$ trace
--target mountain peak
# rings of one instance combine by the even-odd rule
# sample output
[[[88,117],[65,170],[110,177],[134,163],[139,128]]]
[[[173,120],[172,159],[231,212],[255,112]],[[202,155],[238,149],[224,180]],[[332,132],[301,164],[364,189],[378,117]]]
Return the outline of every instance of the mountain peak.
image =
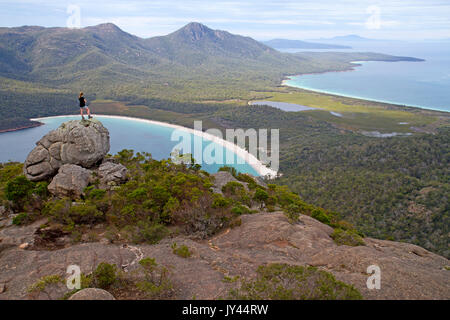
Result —
[[[205,25],[201,23],[197,22],[190,22],[182,28],[180,28],[185,30],[200,31],[204,32],[208,31],[212,31],[212,29],[211,29]]]
[[[210,36],[214,34],[214,31],[206,26],[200,23],[196,22],[191,22],[174,33],[174,35],[180,35],[184,37],[186,37],[192,41],[196,41],[201,39],[205,37],[206,36]]]
[[[85,28],[87,30],[95,31],[100,32],[106,32],[110,33],[115,32],[123,32],[119,27],[112,23],[105,23],[94,26],[90,26]]]

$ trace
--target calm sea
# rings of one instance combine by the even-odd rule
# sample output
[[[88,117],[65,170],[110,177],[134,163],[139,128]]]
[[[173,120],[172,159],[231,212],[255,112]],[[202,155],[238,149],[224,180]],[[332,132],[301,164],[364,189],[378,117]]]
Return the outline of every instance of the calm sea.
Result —
[[[363,62],[361,67],[356,67],[354,71],[344,72],[332,72],[319,74],[296,76],[285,82],[288,85],[323,92],[359,98],[444,111],[450,111],[450,41],[442,42],[423,42],[419,43],[386,41],[375,41],[371,42],[350,42],[342,43],[352,46],[352,50],[300,50],[290,49],[284,51],[309,51],[374,52],[413,57],[425,59],[425,62]]]
[[[180,140],[175,141],[171,141],[172,132],[176,129],[160,125],[137,121],[132,119],[110,118],[98,116],[96,118],[102,122],[105,127],[109,130],[111,146],[110,153],[114,154],[124,149],[132,149],[136,152],[150,152],[155,160],[168,159],[173,148],[181,142]],[[51,130],[56,128],[62,123],[70,120],[79,119],[79,115],[69,117],[61,117],[49,118],[42,120],[45,125],[38,127],[11,132],[0,133],[0,162],[15,161],[23,162],[29,153],[35,146],[35,142]],[[245,162],[241,157],[238,162],[237,155],[233,154],[234,158],[234,164],[228,165],[236,168],[239,172],[251,174],[257,176],[259,175],[251,165]],[[207,146],[211,150],[215,147],[222,153],[224,164],[227,152],[232,152],[208,140],[202,139],[202,145],[203,151]],[[203,161],[201,168],[210,173],[217,172],[223,164],[212,163],[208,164]],[[191,138],[191,150],[194,151],[194,139],[192,134],[187,133]],[[216,155],[213,150],[212,155]]]

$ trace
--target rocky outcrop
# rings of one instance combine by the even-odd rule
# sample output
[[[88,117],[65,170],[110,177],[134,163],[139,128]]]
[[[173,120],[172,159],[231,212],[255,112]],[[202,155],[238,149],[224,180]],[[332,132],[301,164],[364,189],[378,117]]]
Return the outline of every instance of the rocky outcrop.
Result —
[[[258,266],[267,263],[286,263],[296,265],[311,265],[332,273],[337,279],[353,285],[359,290],[366,299],[450,299],[449,260],[411,244],[365,238],[365,246],[352,247],[344,245],[337,245],[331,238],[332,228],[302,214],[298,223],[291,224],[282,212],[273,213],[259,213],[241,216],[242,222],[241,226],[226,230],[206,241],[197,241],[181,236],[170,239],[164,239],[157,245],[147,245],[125,246],[118,244],[86,243],[51,251],[37,251],[32,247],[26,250],[19,249],[18,245],[4,250],[0,256],[0,283],[6,283],[7,290],[0,294],[0,299],[27,299],[27,289],[40,278],[47,275],[58,274],[63,278],[67,277],[66,270],[68,265],[77,264],[85,274],[91,273],[100,262],[114,263],[121,269],[128,265],[130,274],[139,268],[139,264],[132,264],[137,258],[152,257],[160,264],[170,268],[170,278],[175,289],[176,299],[216,299],[226,296],[229,290],[239,285],[238,281],[234,282],[224,281],[225,276],[230,277],[253,278]],[[366,269],[373,264],[381,268],[381,289],[368,289],[366,284],[369,276]],[[173,253],[172,245],[175,241],[179,246],[186,245],[193,254],[189,259],[183,258]],[[11,243],[22,243],[23,239]]]
[[[114,296],[112,294],[105,290],[96,288],[87,288],[77,292],[68,299],[71,300],[115,300]]]
[[[246,182],[240,181],[235,178],[230,172],[226,171],[220,171],[218,172],[210,175],[214,177],[214,185],[212,188],[213,192],[216,193],[222,194],[222,190],[221,192],[223,186],[230,182],[236,182],[241,183],[247,190],[248,188],[248,183]],[[257,185],[267,188],[267,186],[261,178],[253,176],[249,174],[248,175],[252,178],[253,178]]]
[[[238,180],[230,173],[226,171],[220,171],[211,175],[214,177],[214,185],[212,188],[213,192],[216,193],[222,194],[222,187],[228,183],[233,181],[238,182]]]
[[[100,180],[100,184],[105,187],[108,187],[118,185],[126,181],[127,179],[127,173],[128,171],[126,167],[121,164],[117,164],[112,162],[107,161],[107,162],[102,163],[98,169],[98,175]]]
[[[77,165],[70,164],[66,164],[59,168],[58,173],[52,180],[47,189],[54,195],[58,197],[67,197],[76,198],[80,197],[83,193],[84,189],[88,186],[92,172]]]
[[[110,149],[110,140],[108,131],[98,120],[73,120],[62,124],[59,128],[51,131],[39,140],[36,144],[37,145],[28,156],[24,165],[24,173],[27,178],[32,181],[39,181],[48,179],[55,175],[59,168],[65,164],[72,164],[87,168],[91,167],[103,159]]]

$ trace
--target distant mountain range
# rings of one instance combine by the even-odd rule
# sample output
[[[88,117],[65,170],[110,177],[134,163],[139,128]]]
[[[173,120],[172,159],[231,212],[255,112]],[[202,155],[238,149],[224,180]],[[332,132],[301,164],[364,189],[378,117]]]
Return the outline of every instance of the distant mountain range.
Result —
[[[199,23],[191,23],[169,35],[145,39],[128,34],[113,24],[108,23],[81,29],[31,27],[7,28],[0,28],[0,75],[29,81],[42,80],[59,83],[78,79],[88,72],[91,76],[95,73],[102,72],[109,79],[118,73],[128,75],[132,74],[132,78],[147,78],[164,70],[170,74],[191,72],[196,68],[205,68],[210,70],[228,68],[260,69],[278,67],[286,70],[294,64],[301,62],[297,57],[280,52],[251,38],[232,34],[225,31],[213,30]]]
[[[271,40],[262,42],[266,45],[276,49],[351,49],[351,47],[349,46],[330,44],[312,42],[308,42],[299,40],[277,39],[273,39]]]
[[[251,38],[211,29],[204,25],[193,22],[168,35],[144,39],[127,33],[110,23],[78,29],[32,27],[0,28],[0,116],[0,131],[31,125],[26,118],[67,113],[73,103],[74,96],[81,90],[93,99],[108,99],[124,101],[131,103],[161,106],[160,100],[171,101],[226,100],[248,97],[250,92],[266,91],[278,86],[287,75],[348,70],[355,66],[349,62],[366,60],[399,61],[412,59],[372,53],[283,53]],[[11,119],[12,115],[17,116],[16,120]],[[10,113],[12,107],[16,112]]]
[[[0,28],[0,76],[27,81],[43,81],[47,84],[62,84],[83,79],[87,82],[97,74],[97,80],[101,79],[106,82],[117,81],[136,81],[137,79],[154,78],[155,74],[172,76],[195,72],[211,72],[215,70],[245,72],[250,70],[270,73],[275,70],[281,74],[314,71],[309,70],[304,57],[277,51],[272,47],[285,48],[312,48],[319,49],[332,48],[336,49],[349,48],[348,46],[308,42],[297,40],[276,39],[262,43],[251,38],[232,34],[226,31],[213,30],[202,24],[193,22],[168,35],[144,39],[127,33],[110,23],[79,29],[34,27]],[[358,39],[362,41],[361,37],[353,35],[332,39]],[[384,59],[377,55],[377,60]],[[385,60],[393,58],[385,56]]]

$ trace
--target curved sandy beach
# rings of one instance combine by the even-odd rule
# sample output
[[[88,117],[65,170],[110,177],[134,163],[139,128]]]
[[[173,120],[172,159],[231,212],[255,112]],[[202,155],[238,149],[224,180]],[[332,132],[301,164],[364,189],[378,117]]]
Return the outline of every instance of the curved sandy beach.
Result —
[[[211,141],[231,151],[243,159],[262,176],[272,179],[277,176],[277,171],[271,169],[266,166],[252,154],[246,150],[228,141],[208,133],[177,125],[158,121],[138,118],[125,116],[108,115],[96,114],[95,117],[123,119],[152,124],[171,128],[189,133],[203,138],[203,139]],[[29,119],[33,121],[42,121],[40,120],[77,116],[75,115],[62,115],[58,116],[45,117]]]

